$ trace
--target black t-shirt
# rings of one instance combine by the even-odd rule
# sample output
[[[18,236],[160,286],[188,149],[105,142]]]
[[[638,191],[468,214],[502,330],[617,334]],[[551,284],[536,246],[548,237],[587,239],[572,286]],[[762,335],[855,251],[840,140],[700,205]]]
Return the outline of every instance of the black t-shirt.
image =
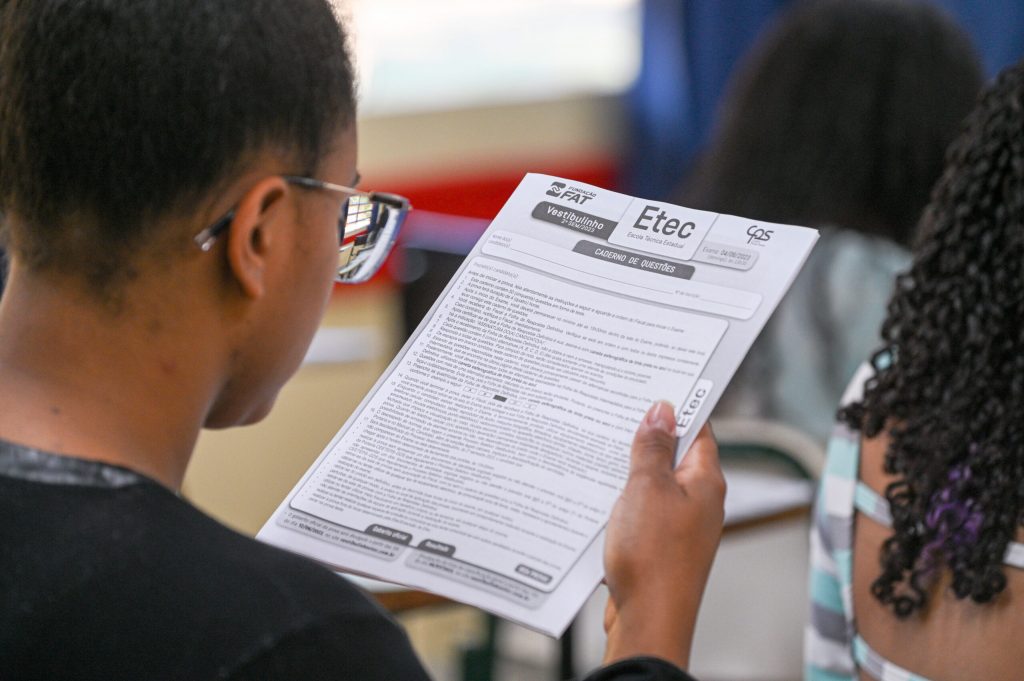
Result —
[[[400,627],[375,603],[349,582],[314,563],[232,532],[152,480],[122,468],[40,452],[0,441],[0,679],[11,681],[38,679],[254,680],[303,679],[416,681],[428,678]],[[655,660],[635,659],[595,672],[590,681],[684,681],[689,678],[671,665]]]

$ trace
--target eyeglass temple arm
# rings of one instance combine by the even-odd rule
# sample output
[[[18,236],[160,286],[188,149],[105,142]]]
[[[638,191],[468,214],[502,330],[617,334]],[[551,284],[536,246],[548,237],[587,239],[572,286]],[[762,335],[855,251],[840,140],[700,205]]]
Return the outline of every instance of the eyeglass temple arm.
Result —
[[[201,250],[205,252],[209,251],[218,237],[226,230],[233,220],[235,211],[231,210],[215,223],[195,235],[194,241]],[[411,209],[409,201],[403,197],[383,192],[372,192],[367,195],[370,200],[378,202],[401,211],[407,211]],[[317,187],[318,183],[311,180],[306,182],[307,178],[289,177],[290,181],[310,187]]]
[[[231,223],[234,217],[234,210],[231,210],[219,220],[194,236],[194,241],[202,251],[207,252],[211,249],[216,240],[227,228]]]

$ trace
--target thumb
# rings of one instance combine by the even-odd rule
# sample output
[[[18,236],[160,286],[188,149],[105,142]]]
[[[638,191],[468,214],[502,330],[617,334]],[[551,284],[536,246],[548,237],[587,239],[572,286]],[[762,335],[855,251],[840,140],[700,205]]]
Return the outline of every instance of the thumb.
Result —
[[[720,465],[718,448],[710,423],[706,423],[701,429],[678,466],[677,471],[697,471],[701,472],[712,471],[720,471]]]
[[[666,401],[658,401],[650,408],[637,430],[632,446],[630,464],[630,476],[640,473],[672,473],[676,443],[676,425],[673,405]]]

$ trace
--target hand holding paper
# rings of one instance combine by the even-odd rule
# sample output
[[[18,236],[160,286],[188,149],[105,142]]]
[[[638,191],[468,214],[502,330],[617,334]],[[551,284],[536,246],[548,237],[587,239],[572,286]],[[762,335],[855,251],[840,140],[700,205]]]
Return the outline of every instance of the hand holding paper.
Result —
[[[658,656],[686,669],[699,605],[722,531],[725,485],[718,459],[717,446],[708,426],[704,427],[679,465],[672,470],[676,441],[673,408],[661,401],[651,408],[638,430],[632,445],[630,472],[625,488],[614,509],[606,531],[605,557],[606,579],[610,594],[605,616],[605,628],[608,634],[605,663],[638,655]]]

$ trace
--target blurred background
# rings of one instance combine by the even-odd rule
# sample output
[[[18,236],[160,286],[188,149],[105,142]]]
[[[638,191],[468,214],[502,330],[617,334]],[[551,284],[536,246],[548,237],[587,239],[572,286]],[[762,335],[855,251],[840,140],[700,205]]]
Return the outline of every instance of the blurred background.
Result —
[[[271,417],[257,426],[236,431],[204,433],[184,486],[184,494],[205,510],[243,533],[255,533],[362,399],[526,171],[549,173],[658,200],[676,200],[719,127],[723,101],[730,80],[765,30],[796,3],[775,0],[350,0],[337,3],[349,26],[360,78],[360,167],[364,188],[406,194],[415,206],[401,247],[380,277],[359,287],[337,288],[323,326],[298,377],[286,387]],[[805,602],[807,506],[766,523],[738,526],[725,537],[702,612],[692,671],[705,681],[801,678],[801,641]],[[423,601],[394,606],[422,657],[439,679],[554,679],[590,669],[600,662],[602,596],[598,593],[564,642],[555,642],[461,606]],[[1024,55],[1024,3],[1012,0],[930,2],[971,37],[986,79]],[[725,422],[718,436],[735,451],[734,464],[812,483],[821,458],[820,440],[782,431],[770,442],[752,442],[749,427]]]

